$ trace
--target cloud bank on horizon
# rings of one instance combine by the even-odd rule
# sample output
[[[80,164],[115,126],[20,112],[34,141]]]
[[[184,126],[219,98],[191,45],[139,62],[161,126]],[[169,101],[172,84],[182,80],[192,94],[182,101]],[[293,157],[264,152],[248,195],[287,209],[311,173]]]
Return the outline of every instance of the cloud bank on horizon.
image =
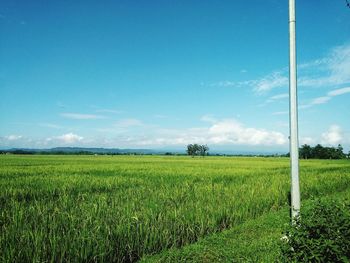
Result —
[[[191,143],[209,144],[215,149],[224,146],[232,147],[233,146],[263,146],[267,150],[271,147],[274,149],[286,149],[288,143],[288,139],[287,135],[277,131],[248,127],[234,119],[226,119],[213,122],[208,127],[169,130],[156,127],[145,135],[139,135],[129,136],[127,131],[122,135],[111,137],[98,136],[85,138],[71,132],[54,137],[34,139],[20,135],[11,135],[4,137],[0,137],[0,144],[3,147],[10,147],[47,148],[61,146],[105,147],[110,148],[151,148],[155,149],[165,147],[171,147],[177,149]],[[312,144],[321,143],[328,146],[335,146],[339,144],[350,145],[349,134],[345,134],[341,127],[337,125],[331,125],[328,129],[320,134],[317,138],[303,137],[299,138],[300,144]]]

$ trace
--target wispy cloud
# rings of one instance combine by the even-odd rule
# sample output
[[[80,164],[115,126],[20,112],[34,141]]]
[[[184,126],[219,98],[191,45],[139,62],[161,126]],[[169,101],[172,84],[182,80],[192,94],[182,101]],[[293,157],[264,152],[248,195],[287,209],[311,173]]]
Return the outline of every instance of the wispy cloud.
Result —
[[[284,94],[280,94],[270,97],[269,100],[275,101],[273,100],[278,100],[286,98],[290,97],[289,96],[289,94],[287,93],[282,93]]]
[[[255,92],[261,94],[261,93],[265,93],[272,90],[273,89],[283,87],[287,87],[289,82],[289,81],[288,77],[284,76],[282,72],[277,71],[258,80],[252,82],[251,86],[252,85]]]
[[[143,125],[143,122],[141,120],[129,118],[128,119],[124,119],[120,120],[114,124],[114,126],[122,128],[126,128],[130,127],[141,126]]]
[[[324,96],[322,97],[318,97],[313,99],[310,104],[313,105],[324,104],[328,102],[331,98],[332,97]]]
[[[298,82],[300,86],[311,87],[335,87],[341,85],[350,84],[350,76],[349,72],[350,66],[350,43],[345,45],[339,46],[334,48],[323,58],[303,64],[300,68],[302,74]],[[305,71],[305,74],[302,72]]]
[[[335,47],[327,54],[323,57],[304,63],[298,65],[298,86],[301,87],[315,87],[313,88],[322,87],[335,88],[344,85],[350,84],[350,76],[349,72],[350,66],[350,44],[347,44]],[[211,86],[228,87],[249,87],[257,94],[264,94],[276,89],[281,88],[288,87],[289,83],[288,68],[277,70],[260,78],[256,79],[241,81],[226,80],[211,84]]]
[[[227,87],[238,87],[243,86],[242,84],[243,82],[226,81],[225,81],[222,81],[218,82],[210,84],[210,86]]]
[[[281,93],[283,94],[278,94],[270,97],[262,104],[259,106],[264,106],[270,103],[271,103],[281,100],[285,99],[289,97],[289,94],[287,93]]]
[[[338,46],[330,50],[330,52],[323,57],[298,65],[298,74],[299,72],[298,85],[301,87],[311,87],[315,88],[320,87],[326,87],[333,88],[338,87],[341,85],[345,85],[350,83],[350,76],[349,72],[350,66],[350,44],[346,44],[344,45]]]
[[[228,81],[228,80],[215,83],[211,84],[211,86],[226,87],[248,87],[252,88],[253,91],[258,94],[262,94],[276,88],[284,87],[288,86],[288,84],[289,80],[287,76],[285,76],[283,71],[276,71],[259,79],[243,81],[236,82],[234,81]]]
[[[272,115],[284,115],[289,113],[289,111],[280,111],[276,112],[273,112]]]
[[[61,113],[60,116],[61,116],[68,119],[81,120],[87,120],[100,119],[104,119],[107,117],[100,115],[90,114],[72,113]]]
[[[345,94],[350,93],[350,87],[345,87],[347,88],[342,88],[333,90],[329,92],[328,91],[328,96],[332,97],[341,95]],[[350,68],[349,69],[350,71]]]
[[[59,125],[50,123],[40,123],[39,126],[44,127],[55,129],[62,129],[63,127]]]
[[[350,93],[350,87],[348,87],[346,88],[335,89],[333,90],[328,92],[326,96],[323,96],[312,99],[308,104],[301,105],[300,108],[309,108],[315,105],[323,104],[327,103],[334,97],[344,95],[348,93]]]

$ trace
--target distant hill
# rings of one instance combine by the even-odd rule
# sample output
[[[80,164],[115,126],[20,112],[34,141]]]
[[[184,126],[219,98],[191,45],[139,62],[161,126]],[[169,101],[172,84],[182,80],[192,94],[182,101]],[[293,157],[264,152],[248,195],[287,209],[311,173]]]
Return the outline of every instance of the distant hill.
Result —
[[[38,149],[18,148],[14,148],[1,151],[6,153],[23,154],[37,154],[41,153],[54,154],[160,154],[164,153],[164,152],[147,149],[130,149],[108,148],[95,148],[75,147],[54,147],[56,148],[42,149]]]
[[[129,149],[109,148],[94,148],[74,147],[55,147],[48,150],[54,152],[61,151],[69,153],[84,152],[88,152],[102,154],[129,153],[137,153],[148,154],[155,153],[157,152],[149,149]]]

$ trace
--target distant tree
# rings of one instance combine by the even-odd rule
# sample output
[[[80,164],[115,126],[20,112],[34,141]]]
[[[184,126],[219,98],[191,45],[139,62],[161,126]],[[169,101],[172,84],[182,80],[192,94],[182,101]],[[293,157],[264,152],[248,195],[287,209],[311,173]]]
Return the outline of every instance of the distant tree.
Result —
[[[196,146],[194,144],[190,144],[188,145],[187,146],[187,154],[193,157],[196,155]]]
[[[312,148],[312,157],[318,159],[326,159],[325,156],[326,158],[325,150],[324,152],[324,147],[322,145],[318,144],[316,146]]]
[[[193,145],[195,155],[199,155],[200,153],[201,146],[198,144],[194,144],[194,147]]]
[[[209,151],[209,147],[206,145],[193,144],[189,144],[188,146],[187,144],[187,154],[193,157],[197,155],[201,155],[203,156],[207,155],[208,151]]]
[[[346,156],[343,151],[344,150],[342,146],[340,145],[342,144],[338,144],[338,146],[336,150],[337,154],[337,158],[338,156],[340,160],[341,159],[346,158]]]
[[[317,146],[312,147],[306,144],[304,144],[299,150],[299,152],[300,158],[309,159],[313,158],[314,159],[342,159],[348,157],[344,153],[343,151],[343,147],[339,144],[337,148],[333,147],[325,147],[319,144],[315,145]]]
[[[300,157],[304,159],[308,159],[312,157],[312,147],[310,145],[304,144],[299,150]]]
[[[208,154],[209,148],[207,145],[201,145],[199,146],[200,154],[200,155],[204,157],[204,156]]]

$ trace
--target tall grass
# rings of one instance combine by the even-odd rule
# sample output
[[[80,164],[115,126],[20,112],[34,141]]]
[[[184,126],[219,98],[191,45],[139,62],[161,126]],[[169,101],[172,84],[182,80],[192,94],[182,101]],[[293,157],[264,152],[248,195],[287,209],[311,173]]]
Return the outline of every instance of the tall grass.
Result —
[[[266,212],[288,205],[289,177],[289,160],[282,158],[233,158],[217,157],[201,158],[142,156],[0,156],[0,262],[7,262],[134,262],[145,254],[153,254],[172,247],[177,247],[195,242],[199,238],[243,222],[261,215]],[[344,190],[350,186],[350,161],[323,161],[311,160],[301,162],[301,184],[302,198],[306,198]]]

